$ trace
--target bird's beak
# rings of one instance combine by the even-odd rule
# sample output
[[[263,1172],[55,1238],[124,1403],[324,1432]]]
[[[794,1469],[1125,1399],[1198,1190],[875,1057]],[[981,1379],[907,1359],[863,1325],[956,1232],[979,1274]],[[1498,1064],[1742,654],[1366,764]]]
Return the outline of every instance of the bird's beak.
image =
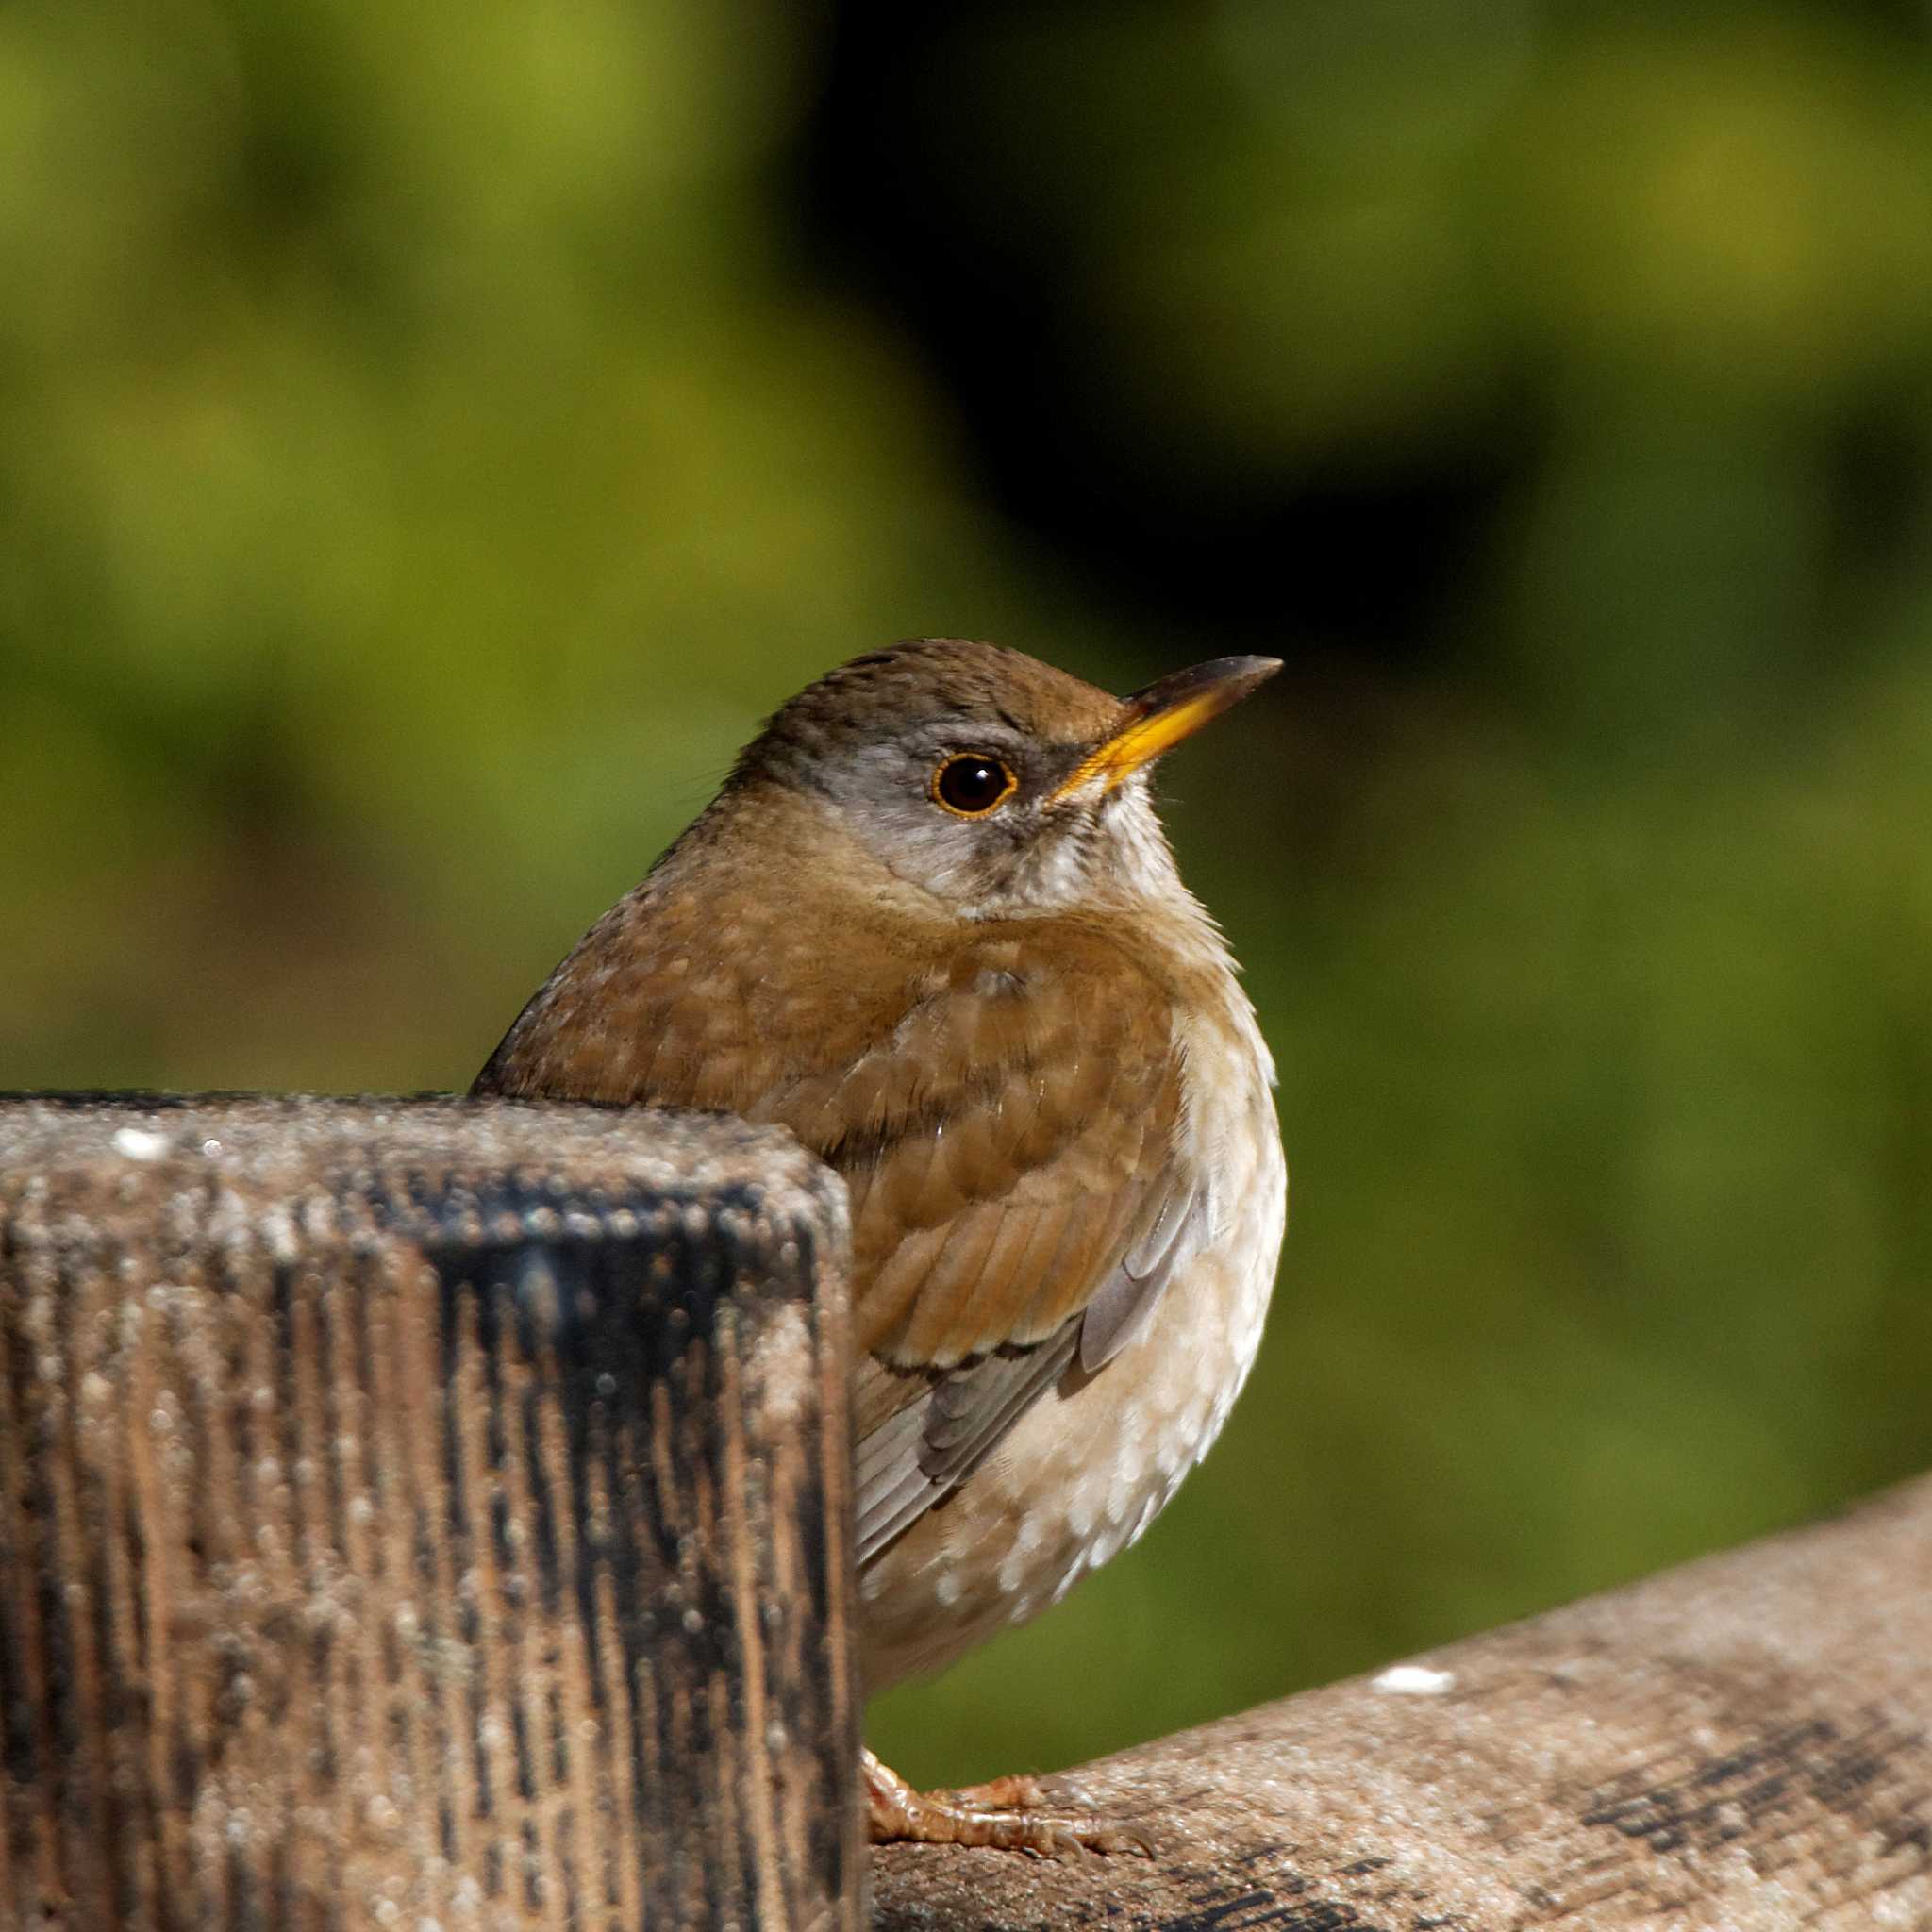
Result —
[[[1057,802],[1097,782],[1109,792],[1133,773],[1148,764],[1253,692],[1282,667],[1278,658],[1240,655],[1217,659],[1166,675],[1126,698],[1127,723],[1086,756],[1046,801]]]

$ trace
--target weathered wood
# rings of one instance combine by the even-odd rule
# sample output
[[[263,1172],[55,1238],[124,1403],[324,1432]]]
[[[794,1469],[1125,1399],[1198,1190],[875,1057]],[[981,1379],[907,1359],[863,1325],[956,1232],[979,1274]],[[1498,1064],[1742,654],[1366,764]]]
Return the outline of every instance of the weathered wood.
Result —
[[[1158,1856],[1057,1864],[908,1845],[874,1854],[874,1927],[1030,1928],[1094,1924],[1171,1931],[1517,1932],[1550,1926],[1568,1932],[1856,1932],[1932,1926],[1932,1480],[1925,1479],[1831,1523],[1751,1546],[1445,1649],[1407,1667],[1308,1693],[1120,1755],[1045,1785],[1144,1829]]]
[[[0,1924],[41,1932],[175,1928],[606,1928],[855,1925],[862,1879],[855,1779],[858,1711],[848,1619],[850,1549],[841,1191],[784,1137],[718,1123],[571,1108],[403,1101],[0,1102]]]

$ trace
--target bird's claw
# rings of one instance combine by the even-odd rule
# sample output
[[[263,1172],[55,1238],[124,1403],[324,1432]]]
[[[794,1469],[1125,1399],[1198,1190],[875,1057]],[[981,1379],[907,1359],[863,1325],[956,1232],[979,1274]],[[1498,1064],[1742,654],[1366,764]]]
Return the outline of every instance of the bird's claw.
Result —
[[[1153,1857],[1153,1847],[1141,1832],[1095,1815],[1054,1809],[1036,1779],[1010,1775],[961,1790],[920,1792],[868,1752],[864,1754],[869,1835],[873,1842],[911,1841],[1010,1850],[1056,1859],[1096,1854],[1125,1854]]]

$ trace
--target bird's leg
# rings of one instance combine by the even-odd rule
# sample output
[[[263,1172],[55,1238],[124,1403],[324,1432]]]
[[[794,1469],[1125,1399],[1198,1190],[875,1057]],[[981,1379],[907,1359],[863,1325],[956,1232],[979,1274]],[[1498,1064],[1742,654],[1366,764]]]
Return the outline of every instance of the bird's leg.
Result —
[[[867,1750],[862,1751],[862,1766],[867,1796],[869,1837],[874,1843],[902,1840],[1014,1850],[1056,1857],[1086,1852],[1131,1852],[1151,1857],[1151,1847],[1140,1834],[1098,1817],[1044,1808],[1044,1794],[1031,1777],[1005,1777],[965,1790],[921,1793]]]
[[[1049,1802],[1040,1782],[1032,1776],[1024,1774],[1007,1774],[983,1783],[951,1790],[948,1794],[958,1802],[974,1810],[1038,1810],[1049,1808]]]

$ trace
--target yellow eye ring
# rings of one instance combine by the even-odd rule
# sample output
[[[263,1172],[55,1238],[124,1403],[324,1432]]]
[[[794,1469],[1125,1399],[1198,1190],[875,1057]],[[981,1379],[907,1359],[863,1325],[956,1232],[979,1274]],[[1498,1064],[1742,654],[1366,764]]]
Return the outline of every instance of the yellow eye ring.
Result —
[[[970,819],[984,818],[999,808],[1017,788],[1017,776],[1002,758],[989,753],[964,753],[948,756],[933,771],[928,791],[934,802],[953,815]]]

